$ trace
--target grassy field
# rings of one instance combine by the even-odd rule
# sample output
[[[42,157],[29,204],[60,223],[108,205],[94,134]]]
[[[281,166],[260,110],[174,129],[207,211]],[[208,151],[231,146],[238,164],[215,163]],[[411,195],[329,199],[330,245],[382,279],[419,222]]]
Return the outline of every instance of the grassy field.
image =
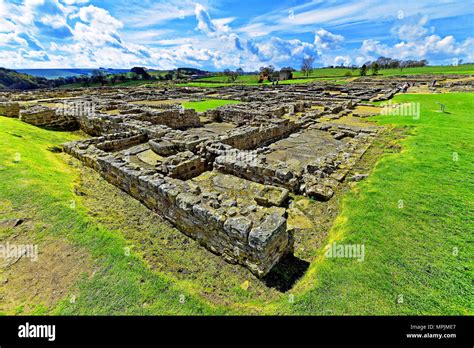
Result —
[[[380,69],[378,74],[384,76],[410,75],[415,74],[474,74],[474,64],[465,64],[467,65],[451,66],[430,66],[409,68],[405,68],[402,70],[398,69]],[[320,69],[314,69],[309,76],[316,78],[343,77],[350,73],[353,76],[359,76],[359,69],[354,69],[354,70],[343,68],[324,68]],[[295,78],[306,77],[299,70],[293,74]],[[371,75],[371,71],[369,68],[368,75]]]
[[[21,314],[26,306],[30,307],[28,312],[35,314],[115,314],[136,315],[157,313],[170,314],[216,314],[222,311],[192,296],[184,289],[179,287],[161,274],[153,271],[133,250],[119,231],[108,230],[90,220],[81,203],[80,196],[74,195],[74,186],[78,176],[77,170],[70,166],[65,155],[51,152],[47,148],[80,138],[78,134],[66,132],[56,132],[33,127],[18,120],[0,117],[0,145],[3,149],[0,153],[0,206],[1,220],[19,218],[32,222],[24,232],[29,243],[37,244],[39,252],[38,263],[47,261],[49,254],[45,251],[51,249],[48,244],[52,240],[61,240],[69,246],[71,256],[80,251],[82,259],[86,257],[92,259],[90,267],[74,270],[82,274],[70,289],[64,289],[65,298],[46,306],[33,295],[51,292],[52,289],[61,288],[61,279],[69,274],[70,269],[57,270],[55,282],[43,282],[39,271],[28,284],[15,283],[15,279],[21,279],[26,274],[11,274],[6,278],[7,269],[1,268],[2,276],[9,281],[8,287],[17,286],[17,289],[4,289],[5,283],[1,282],[0,294],[6,292],[16,299],[17,304],[11,303],[7,308],[0,302],[1,312],[9,314]],[[14,228],[0,226],[0,240],[11,243],[18,242],[18,231]],[[20,260],[25,264],[23,269],[25,273],[32,271],[29,260]],[[25,285],[32,292],[16,298]],[[57,262],[64,263],[67,255],[63,255]],[[44,265],[42,272],[48,272],[48,265]]]
[[[228,82],[226,77],[218,76],[199,79],[192,82],[178,84],[178,86],[187,87],[218,87],[240,85],[270,85],[273,83],[266,81],[262,83],[258,83],[258,75],[243,75],[245,76],[240,76],[238,80],[232,83]],[[307,78],[302,77],[289,80],[279,81],[279,84],[304,84],[313,82],[318,81],[329,81],[335,83],[347,83],[349,79],[345,78],[323,77],[317,79],[313,77]]]
[[[319,251],[306,275],[293,290],[295,294],[294,304],[282,303],[286,314],[359,314],[363,315],[380,314],[427,314],[432,315],[461,314],[474,314],[473,283],[474,178],[472,174],[474,159],[474,121],[471,116],[471,111],[474,106],[474,94],[451,93],[440,95],[401,95],[394,99],[399,102],[421,102],[421,115],[418,121],[410,117],[390,116],[378,116],[374,118],[380,124],[408,127],[409,136],[401,142],[402,149],[401,153],[386,155],[379,162],[372,175],[344,197],[340,213],[329,235],[327,243],[354,244],[365,244],[365,260],[361,262],[347,259],[325,258],[323,250]],[[449,114],[439,114],[437,102],[446,103]],[[277,307],[276,312],[281,312],[281,307]]]
[[[14,228],[0,224],[1,243],[27,241],[38,244],[40,253],[39,264],[52,257],[51,263],[43,265],[43,273],[54,273],[55,278],[48,282],[34,272],[33,282],[22,283],[23,273],[14,273],[13,269],[0,268],[0,275],[9,282],[0,281],[0,298],[14,298],[9,304],[0,303],[0,312],[11,314],[195,314],[200,315],[232,313],[291,314],[474,314],[472,296],[474,292],[473,279],[474,179],[472,175],[474,159],[474,122],[470,114],[474,104],[473,94],[463,93],[397,95],[395,102],[421,102],[421,115],[418,120],[403,116],[377,116],[372,119],[380,124],[392,125],[406,133],[406,139],[394,141],[382,157],[368,179],[356,184],[343,197],[339,214],[325,242],[317,247],[307,246],[311,264],[309,269],[289,292],[266,294],[262,287],[252,285],[248,292],[237,285],[248,275],[245,269],[237,275],[223,273],[214,281],[226,283],[216,291],[210,278],[199,279],[211,266],[232,271],[232,266],[222,264],[218,257],[210,261],[203,258],[205,251],[188,261],[196,269],[195,282],[201,282],[209,295],[203,297],[192,281],[176,279],[166,271],[163,258],[172,254],[187,259],[199,246],[188,245],[185,251],[176,250],[172,240],[159,240],[161,251],[156,255],[158,246],[150,250],[153,262],[139,250],[143,236],[137,234],[130,236],[126,226],[139,226],[145,222],[132,213],[128,216],[106,216],[112,212],[132,209],[124,198],[121,208],[104,204],[92,211],[94,192],[76,193],[80,169],[66,155],[47,150],[64,142],[81,138],[80,133],[58,132],[33,127],[17,120],[0,117],[0,220],[21,218],[28,222]],[[365,261],[324,257],[324,246],[335,242],[342,244],[363,244],[365,248]],[[77,274],[53,301],[42,300],[38,295],[61,287],[71,273]],[[27,259],[15,264],[23,272],[32,272]],[[439,113],[436,101],[446,104],[448,113]],[[165,228],[150,219],[145,228]],[[227,300],[212,301],[219,289]],[[56,244],[59,240],[68,252],[59,254]],[[114,225],[119,219],[123,220],[123,228]],[[97,199],[105,199],[101,191]],[[201,106],[210,106],[206,100]],[[401,152],[392,150],[401,147]],[[29,292],[20,291],[26,287]]]
[[[206,100],[194,102],[186,102],[182,104],[185,108],[190,109],[194,109],[198,112],[202,112],[221,106],[232,104],[238,104],[242,102],[236,100],[214,99],[209,99],[211,100]]]
[[[359,69],[352,70],[347,68],[320,68],[314,70],[307,76],[299,71],[293,72],[294,79],[290,80],[280,81],[281,84],[301,84],[320,81],[332,81],[338,83],[346,83],[348,79],[355,77],[359,77]],[[380,76],[394,76],[420,74],[474,74],[474,64],[467,64],[458,66],[430,66],[415,68],[406,68],[402,70],[398,69],[383,69],[378,71]],[[182,86],[191,86],[214,87],[244,84],[247,85],[258,85],[258,75],[244,75],[239,77],[234,83],[230,83],[226,76],[214,76],[202,78],[186,84],[182,84]],[[370,69],[367,75],[371,75]],[[268,81],[263,84],[271,84]]]

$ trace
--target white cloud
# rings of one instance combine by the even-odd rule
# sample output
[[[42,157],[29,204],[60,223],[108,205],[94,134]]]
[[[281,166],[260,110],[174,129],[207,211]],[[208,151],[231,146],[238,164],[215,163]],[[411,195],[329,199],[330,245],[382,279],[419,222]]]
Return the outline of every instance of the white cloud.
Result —
[[[400,59],[428,59],[432,57],[438,60],[454,57],[458,58],[471,57],[474,47],[474,39],[469,38],[459,43],[450,35],[443,38],[437,35],[430,35],[419,40],[410,42],[402,41],[391,46],[379,42],[374,40],[365,40],[361,46],[360,51],[367,59],[367,60],[382,56]]]
[[[209,33],[213,33],[217,31],[217,30],[210,17],[208,13],[205,9],[201,4],[197,3],[195,7],[195,13],[198,24],[197,25],[197,29],[209,34]]]
[[[351,62],[351,58],[348,56],[336,56],[334,59],[334,65],[337,66],[350,66]]]
[[[40,22],[53,28],[56,29],[67,26],[67,21],[65,17],[60,15],[45,15],[40,18]]]
[[[334,34],[322,28],[318,30],[317,29],[314,42],[317,48],[321,50],[327,50],[336,49],[341,47],[341,43],[344,41],[344,37],[341,35]]]
[[[423,26],[428,22],[428,16],[423,16],[420,20],[414,23],[403,23],[399,25],[394,26],[391,31],[400,39],[406,41],[414,41],[422,38],[428,34],[429,30]]]
[[[118,47],[123,45],[122,44],[118,31],[124,25],[120,21],[111,16],[109,12],[101,8],[90,5],[87,7],[82,7],[77,14],[72,16],[72,18],[79,18],[82,22],[78,21],[75,25],[72,33],[75,41],[80,42],[97,47],[109,44],[114,45]]]
[[[129,5],[119,12],[121,18],[123,18],[123,22],[130,28],[144,28],[163,24],[169,21],[179,19],[184,19],[187,17],[195,15],[195,0],[164,0],[160,1],[143,1],[143,5],[140,6],[142,2],[134,3],[133,12],[130,11]]]
[[[303,58],[310,55],[317,58],[316,64],[333,65],[360,63],[375,59],[380,55],[402,59],[424,59],[442,61],[456,57],[465,61],[473,59],[473,39],[456,40],[452,35],[434,35],[434,30],[428,26],[428,16],[421,17],[418,13],[434,13],[424,0],[415,2],[402,0],[403,6],[398,3],[375,3],[369,4],[351,0],[335,5],[316,0],[292,8],[294,16],[290,16],[287,10],[280,9],[255,18],[243,27],[235,28],[236,17],[211,18],[210,13],[223,13],[207,5],[207,0],[178,0],[160,1],[142,0],[133,7],[111,7],[109,11],[98,6],[87,4],[87,0],[28,0],[18,4],[0,0],[0,56],[3,63],[11,66],[76,67],[90,66],[125,67],[136,65],[160,68],[169,68],[186,65],[218,69],[242,67],[247,70],[254,70],[263,65],[272,64],[278,67],[292,65],[298,69]],[[391,41],[371,35],[362,40],[355,41],[352,33],[339,35],[343,27],[351,28],[352,23],[376,23],[387,22],[387,18],[396,23],[390,31],[386,29],[381,35],[392,34]],[[456,12],[474,12],[460,2],[457,7],[444,2],[433,7],[443,12],[429,18],[442,18]],[[293,33],[314,33],[314,40],[307,42]],[[182,23],[177,21],[160,27],[155,25],[194,15]],[[401,20],[394,19],[400,7],[404,9],[406,17]],[[348,49],[343,46],[361,42],[360,47]],[[278,31],[285,33],[285,38],[279,37]]]
[[[63,2],[67,5],[77,5],[84,4],[89,2],[89,0],[63,0]]]

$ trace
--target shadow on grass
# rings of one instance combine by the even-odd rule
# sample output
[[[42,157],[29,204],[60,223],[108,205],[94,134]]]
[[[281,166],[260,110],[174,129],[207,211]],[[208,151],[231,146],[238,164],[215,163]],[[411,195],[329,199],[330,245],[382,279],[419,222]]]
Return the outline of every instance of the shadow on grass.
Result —
[[[298,258],[293,255],[288,255],[282,258],[278,264],[274,266],[272,270],[262,279],[266,286],[273,288],[281,292],[285,292],[291,289],[298,279],[302,277],[308,268],[310,263],[304,260]]]

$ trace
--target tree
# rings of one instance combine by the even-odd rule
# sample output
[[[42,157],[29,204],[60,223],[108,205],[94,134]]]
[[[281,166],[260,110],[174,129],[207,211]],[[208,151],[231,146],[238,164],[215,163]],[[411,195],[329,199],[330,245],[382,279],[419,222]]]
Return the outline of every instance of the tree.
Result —
[[[236,72],[239,76],[244,75],[244,70],[242,68],[238,68],[236,71]]]
[[[141,67],[133,67],[131,70],[131,72],[136,74],[142,77],[142,79],[143,79],[147,80],[151,78],[151,75],[147,72],[145,68]]]
[[[107,80],[105,73],[101,70],[94,70],[92,73],[92,78],[93,82],[96,82],[101,84],[101,86],[104,86],[106,84]]]
[[[302,62],[301,70],[305,75],[307,78],[313,69],[313,64],[315,60],[315,57],[313,56],[307,56],[309,57],[305,57]]]
[[[89,87],[90,85],[90,78],[86,75],[81,75],[78,79],[78,81],[82,83],[84,87]]]
[[[234,72],[229,69],[225,69],[223,73],[227,78],[228,82],[235,82],[237,79],[239,75],[237,72]]]
[[[372,73],[372,75],[377,75],[379,70],[379,66],[377,62],[376,62],[374,63],[373,63],[371,67]]]
[[[268,66],[260,67],[260,69],[259,70],[262,77],[267,77],[271,75],[275,70],[274,66],[270,65]]]
[[[260,74],[259,78],[258,83],[262,83],[265,79],[269,80],[271,79],[271,75],[273,74],[275,70],[274,66],[270,65],[268,66],[261,66],[259,70]]]
[[[367,72],[367,65],[365,64],[363,64],[360,69],[360,76],[366,76]]]
[[[118,79],[118,76],[114,74],[113,73],[110,77],[110,81],[113,86],[114,86]]]

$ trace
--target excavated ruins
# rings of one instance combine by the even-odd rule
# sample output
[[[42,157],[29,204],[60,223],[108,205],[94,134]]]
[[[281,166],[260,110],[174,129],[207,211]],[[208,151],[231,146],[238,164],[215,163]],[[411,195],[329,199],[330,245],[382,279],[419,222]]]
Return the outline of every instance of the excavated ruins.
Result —
[[[407,79],[385,79],[365,78],[343,85],[320,83],[304,85],[254,86],[235,86],[216,89],[175,87],[171,89],[138,87],[73,90],[48,90],[18,93],[4,93],[0,102],[0,114],[10,117],[17,117],[30,124],[68,130],[80,129],[90,135],[89,139],[63,144],[64,151],[96,170],[107,180],[140,201],[150,209],[169,221],[181,231],[229,262],[243,265],[258,277],[265,277],[284,255],[293,253],[293,232],[287,228],[287,211],[291,194],[304,195],[322,201],[330,200],[347,174],[383,129],[369,123],[356,126],[345,119],[371,115],[357,111],[359,107],[375,108],[366,102],[390,99]],[[180,107],[183,101],[197,101],[205,99],[233,99],[242,103],[223,106],[202,113]],[[429,86],[433,77],[417,76],[409,79],[422,86]],[[464,88],[462,83],[450,82],[454,88]],[[438,77],[439,84],[443,84],[443,77]]]

